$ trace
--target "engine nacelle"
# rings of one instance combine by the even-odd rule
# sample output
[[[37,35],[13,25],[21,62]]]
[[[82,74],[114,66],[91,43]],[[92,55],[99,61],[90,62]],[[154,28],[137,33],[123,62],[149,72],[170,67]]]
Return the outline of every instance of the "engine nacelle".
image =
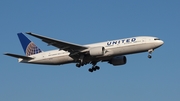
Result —
[[[89,52],[90,55],[93,56],[103,56],[105,52],[105,48],[103,47],[93,47],[95,48],[91,48]]]
[[[114,57],[110,60],[109,60],[108,64],[109,63],[115,66],[119,65],[123,65],[126,64],[127,60],[125,56],[116,56],[118,57]]]

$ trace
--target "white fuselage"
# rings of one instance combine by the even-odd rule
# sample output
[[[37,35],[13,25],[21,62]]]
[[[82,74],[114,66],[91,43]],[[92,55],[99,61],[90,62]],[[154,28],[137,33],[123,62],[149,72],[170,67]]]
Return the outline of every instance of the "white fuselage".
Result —
[[[159,47],[163,44],[163,41],[159,39],[156,37],[141,36],[139,37],[135,37],[122,39],[109,41],[105,42],[98,43],[85,45],[83,45],[89,48],[87,49],[90,49],[94,47],[98,47],[101,46],[105,48],[105,54],[102,56],[97,57],[93,57],[89,56],[85,57],[85,61],[90,63],[91,59],[107,60],[105,59],[111,58],[115,56],[125,55],[130,54],[136,53],[145,52],[151,49],[155,49]],[[73,63],[77,61],[72,57],[71,57],[69,52],[61,50],[51,50],[53,51],[41,52],[41,53],[30,56],[31,57],[35,58],[31,60],[25,60],[19,59],[19,62],[28,63],[40,64],[53,65],[57,65],[69,63]]]

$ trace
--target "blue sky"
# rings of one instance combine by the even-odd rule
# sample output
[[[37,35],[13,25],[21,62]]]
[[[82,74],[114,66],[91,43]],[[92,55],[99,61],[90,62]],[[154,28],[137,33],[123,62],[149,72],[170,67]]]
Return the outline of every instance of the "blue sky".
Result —
[[[179,56],[180,49],[179,45],[180,29],[180,0],[98,0],[48,0],[42,1],[33,0],[29,1],[21,0],[11,1],[5,0],[1,0],[0,5],[0,38],[1,47],[0,51],[1,55],[0,58],[1,62],[0,67],[0,101],[61,101],[121,101],[180,101],[180,67]],[[2,55],[6,52],[10,52],[24,55],[23,50],[17,37],[17,32],[32,32],[54,38],[79,44],[85,44],[102,41],[143,35],[156,36],[164,40],[165,44],[161,47],[154,51],[152,60],[147,58],[147,53],[136,54],[127,56],[128,60],[126,65],[115,67],[107,63],[97,63],[101,67],[100,71],[89,73],[88,69],[92,65],[87,65],[79,69],[75,67],[75,64],[70,64],[58,66],[47,66],[23,64],[17,63],[16,59]],[[26,35],[33,41],[44,51],[54,49],[56,47],[48,46],[36,38]]]

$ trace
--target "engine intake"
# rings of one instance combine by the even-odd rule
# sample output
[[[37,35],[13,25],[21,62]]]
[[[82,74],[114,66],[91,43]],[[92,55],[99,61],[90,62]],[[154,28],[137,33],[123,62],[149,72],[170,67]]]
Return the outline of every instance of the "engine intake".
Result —
[[[109,60],[108,64],[109,63],[115,66],[122,65],[126,64],[127,60],[125,56],[116,56],[118,57],[114,57],[110,60]]]
[[[89,54],[92,56],[103,56],[105,52],[105,48],[103,47],[94,47],[90,49]]]

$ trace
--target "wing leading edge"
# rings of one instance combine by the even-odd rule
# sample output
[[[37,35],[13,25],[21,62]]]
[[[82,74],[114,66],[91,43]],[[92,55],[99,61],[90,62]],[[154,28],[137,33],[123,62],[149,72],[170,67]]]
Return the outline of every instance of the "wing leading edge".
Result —
[[[78,52],[82,52],[81,51],[89,48],[87,47],[76,44],[63,41],[51,38],[39,35],[29,32],[25,33],[32,36],[33,36],[40,39],[44,42],[48,44],[49,45],[51,45],[60,49],[61,50],[68,51],[73,54]]]

